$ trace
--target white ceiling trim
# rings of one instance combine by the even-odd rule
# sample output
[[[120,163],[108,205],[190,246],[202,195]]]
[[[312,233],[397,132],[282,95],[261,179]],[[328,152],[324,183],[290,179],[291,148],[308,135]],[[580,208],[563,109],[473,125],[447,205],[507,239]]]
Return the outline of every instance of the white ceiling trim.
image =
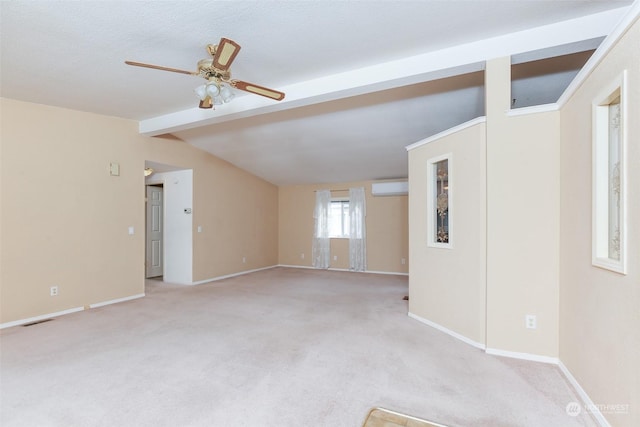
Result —
[[[459,132],[466,129],[477,125],[482,123],[486,123],[486,116],[481,116],[451,128],[422,140],[416,142],[405,147],[406,151],[411,151],[415,149],[430,143],[441,139],[445,137]]]
[[[507,111],[506,114],[509,117],[513,117],[534,114],[542,113],[546,112],[559,111],[560,107],[558,103],[549,103],[551,104],[536,105],[532,106],[513,109]]]
[[[629,11],[630,7],[624,7],[536,28],[470,43],[450,48],[375,65],[278,88],[287,94],[283,101],[275,103],[271,100],[254,96],[243,96],[214,110],[192,108],[138,122],[140,134],[153,136],[289,109],[378,91],[425,81],[430,81],[483,69],[485,60],[498,57],[510,56],[567,44],[574,44],[581,41],[606,36],[610,31]]]
[[[582,52],[597,49],[603,41],[605,36],[577,42],[534,51],[525,52],[520,54],[512,55],[511,60],[512,65],[518,64],[566,55],[578,52]]]
[[[640,17],[640,1],[635,1],[632,5],[624,9],[627,11],[619,21],[613,30],[608,34],[599,47],[589,59],[560,97],[557,102],[560,108],[565,105],[577,90],[618,41]]]

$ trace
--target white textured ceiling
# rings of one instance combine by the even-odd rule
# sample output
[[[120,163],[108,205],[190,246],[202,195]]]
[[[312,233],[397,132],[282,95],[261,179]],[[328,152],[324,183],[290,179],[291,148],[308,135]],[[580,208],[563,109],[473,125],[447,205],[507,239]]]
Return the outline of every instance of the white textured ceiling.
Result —
[[[482,64],[483,55],[519,53],[566,43],[605,36],[632,1],[552,1],[530,0],[496,1],[421,1],[0,1],[0,95],[4,97],[137,120],[151,128],[150,135],[168,132],[279,185],[406,177],[406,145],[483,114]],[[190,76],[126,66],[123,60],[133,60],[194,71],[197,60],[206,57],[205,44],[217,42],[223,36],[237,41],[243,47],[232,67],[234,77],[287,92],[287,98],[280,103],[241,93],[233,102],[211,111],[198,111],[193,89],[201,80]],[[534,84],[544,73],[522,71],[513,96],[526,103],[548,102]],[[577,70],[558,65],[545,87],[555,87],[546,97],[557,97]],[[527,38],[521,32],[550,24]],[[592,21],[573,21],[598,14]]]

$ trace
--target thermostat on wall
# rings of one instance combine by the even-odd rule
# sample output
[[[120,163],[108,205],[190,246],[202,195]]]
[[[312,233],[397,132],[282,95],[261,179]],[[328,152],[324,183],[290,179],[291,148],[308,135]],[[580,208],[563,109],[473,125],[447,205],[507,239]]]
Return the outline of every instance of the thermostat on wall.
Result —
[[[185,214],[190,214],[192,213],[192,209],[190,208],[185,208],[184,211]]]

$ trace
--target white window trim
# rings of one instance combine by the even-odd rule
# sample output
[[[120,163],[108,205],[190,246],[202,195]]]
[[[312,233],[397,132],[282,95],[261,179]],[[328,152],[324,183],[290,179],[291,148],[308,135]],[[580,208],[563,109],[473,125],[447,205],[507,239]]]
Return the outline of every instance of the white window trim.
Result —
[[[592,265],[622,274],[627,274],[627,240],[626,236],[627,224],[627,166],[626,162],[627,144],[627,95],[626,88],[627,74],[626,70],[600,92],[599,96],[594,99],[592,105]],[[620,250],[619,261],[608,256],[609,235],[608,204],[609,185],[608,168],[608,154],[603,155],[602,150],[608,151],[608,143],[609,139],[608,130],[608,114],[604,115],[603,110],[608,108],[618,90],[620,94],[620,199],[620,224],[619,228]],[[607,145],[603,146],[603,140]]]
[[[453,157],[453,153],[449,153],[427,160],[427,247],[446,249],[453,249],[453,234],[454,214],[453,203],[454,187],[453,182],[454,178]],[[443,160],[448,160],[448,225],[449,243],[436,242],[435,227],[437,221],[434,197],[436,184],[433,178],[434,174],[434,165]]]

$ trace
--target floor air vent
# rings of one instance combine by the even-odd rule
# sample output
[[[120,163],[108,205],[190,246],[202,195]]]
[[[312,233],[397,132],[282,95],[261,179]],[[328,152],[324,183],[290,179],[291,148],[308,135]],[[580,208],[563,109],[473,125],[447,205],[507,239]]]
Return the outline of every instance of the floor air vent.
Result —
[[[55,319],[43,319],[45,320],[41,320],[28,323],[21,325],[24,327],[32,326],[35,325],[47,322],[54,320]]]

